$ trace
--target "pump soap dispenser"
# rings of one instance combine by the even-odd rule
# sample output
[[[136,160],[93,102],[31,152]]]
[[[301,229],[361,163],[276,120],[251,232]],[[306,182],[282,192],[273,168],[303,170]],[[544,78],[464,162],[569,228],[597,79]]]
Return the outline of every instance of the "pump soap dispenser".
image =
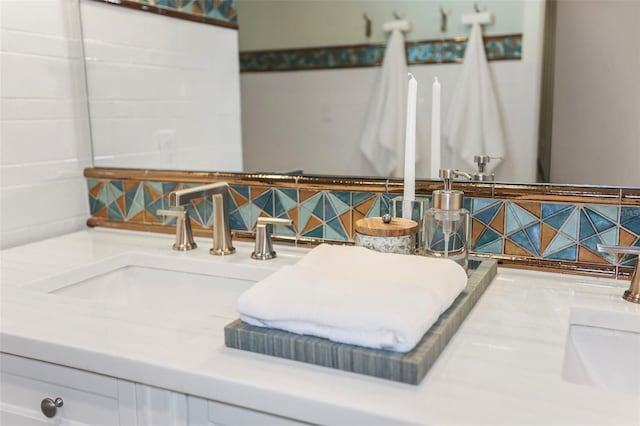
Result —
[[[424,221],[425,233],[425,256],[450,258],[460,264],[466,271],[468,267],[468,253],[470,246],[470,214],[463,206],[463,191],[452,190],[452,180],[456,177],[462,176],[471,179],[469,174],[455,170],[447,169],[440,169],[440,176],[444,182],[444,189],[433,191],[432,207],[426,212]]]

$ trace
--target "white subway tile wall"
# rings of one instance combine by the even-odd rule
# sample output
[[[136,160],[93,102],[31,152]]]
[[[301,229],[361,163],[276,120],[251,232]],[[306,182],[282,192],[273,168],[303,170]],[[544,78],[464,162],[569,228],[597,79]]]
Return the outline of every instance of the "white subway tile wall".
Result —
[[[239,68],[237,30],[191,22],[91,1],[81,1],[87,68],[88,89],[91,113],[95,166],[242,171]]]
[[[0,6],[0,247],[5,248],[73,231],[83,227],[88,215],[88,203],[82,169],[91,165],[91,150],[81,49],[80,20],[77,0],[1,0]]]

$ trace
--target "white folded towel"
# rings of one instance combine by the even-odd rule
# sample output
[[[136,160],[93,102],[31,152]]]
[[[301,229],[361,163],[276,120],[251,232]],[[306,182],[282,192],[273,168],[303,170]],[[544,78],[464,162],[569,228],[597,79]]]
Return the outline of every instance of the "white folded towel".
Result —
[[[402,174],[406,117],[408,70],[405,49],[405,41],[402,32],[398,29],[393,29],[387,44],[379,76],[372,90],[365,122],[359,144],[363,155],[381,176],[397,176]]]
[[[239,298],[237,307],[243,321],[256,326],[282,329],[294,333],[318,336],[334,341],[375,348],[404,352],[411,350],[466,286],[467,276],[463,268],[452,260],[376,252],[362,247],[348,246],[335,246],[324,244],[315,248],[294,266],[282,268],[246,291]]]
[[[475,155],[487,155],[501,158],[505,156],[505,138],[496,94],[491,76],[491,71],[487,62],[481,28],[479,23],[474,23],[469,38],[465,53],[464,59],[443,130],[443,139],[457,158],[453,159],[452,167],[470,170],[477,166],[473,161]],[[486,167],[490,172],[502,161],[496,158]]]

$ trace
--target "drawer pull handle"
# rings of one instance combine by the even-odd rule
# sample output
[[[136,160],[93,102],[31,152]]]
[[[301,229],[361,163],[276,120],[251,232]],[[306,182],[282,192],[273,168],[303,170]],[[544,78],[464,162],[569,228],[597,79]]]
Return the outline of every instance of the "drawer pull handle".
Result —
[[[44,415],[49,418],[54,417],[57,413],[57,408],[62,407],[63,405],[63,398],[58,397],[54,400],[47,398],[43,399],[41,403],[41,410]]]

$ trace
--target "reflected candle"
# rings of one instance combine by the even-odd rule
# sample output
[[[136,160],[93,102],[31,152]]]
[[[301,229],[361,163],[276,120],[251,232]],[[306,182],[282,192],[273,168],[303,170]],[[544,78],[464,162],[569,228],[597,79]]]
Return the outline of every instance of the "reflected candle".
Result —
[[[404,176],[404,189],[403,218],[411,219],[411,203],[415,198],[415,161],[416,127],[416,113],[417,91],[417,81],[410,72],[409,75],[407,106],[406,126],[405,137],[405,153]]]

